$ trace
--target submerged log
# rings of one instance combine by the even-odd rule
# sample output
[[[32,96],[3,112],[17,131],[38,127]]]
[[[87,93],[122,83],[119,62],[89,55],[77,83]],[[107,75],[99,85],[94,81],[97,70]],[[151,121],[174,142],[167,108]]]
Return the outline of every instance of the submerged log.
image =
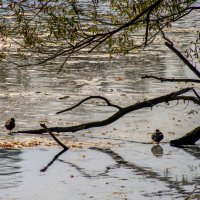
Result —
[[[200,138],[200,126],[196,128],[191,131],[182,137],[174,140],[171,140],[170,143],[171,146],[175,146],[190,145],[194,145]]]

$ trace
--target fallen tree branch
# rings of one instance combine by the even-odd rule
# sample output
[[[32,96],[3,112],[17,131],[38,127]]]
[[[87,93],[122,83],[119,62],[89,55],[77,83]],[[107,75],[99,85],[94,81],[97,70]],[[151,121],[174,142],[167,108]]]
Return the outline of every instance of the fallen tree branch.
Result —
[[[200,126],[199,126],[182,137],[174,140],[171,140],[170,143],[171,146],[175,146],[178,147],[184,145],[194,145],[196,141],[197,142],[200,138]]]
[[[172,93],[165,95],[141,102],[122,108],[111,116],[101,121],[90,122],[88,123],[78,125],[66,127],[52,127],[47,129],[27,130],[20,130],[14,133],[23,133],[36,134],[40,134],[48,132],[48,130],[52,132],[75,132],[81,130],[97,127],[100,127],[105,126],[112,123],[125,115],[130,112],[144,108],[152,107],[160,103],[163,103],[173,101],[179,99],[180,97],[178,96],[194,89],[190,87],[187,88],[184,88]]]
[[[44,130],[49,133],[54,140],[62,147],[65,149],[63,150],[67,150],[70,149],[61,142],[60,141],[51,131],[49,128],[47,128],[45,124],[40,124],[41,128],[42,126]]]
[[[64,110],[58,112],[55,114],[59,114],[73,109],[77,107],[83,103],[90,99],[100,99],[104,100],[107,104],[109,106],[114,107],[120,110],[123,108],[119,107],[121,106],[115,105],[111,103],[110,102],[107,98],[100,96],[90,96],[86,98],[80,101],[80,102],[73,106]]]
[[[159,77],[151,75],[146,75],[140,78],[144,79],[151,78],[158,80],[162,82],[186,82],[184,83],[189,82],[200,83],[200,80],[198,79],[190,79],[176,78],[167,78]]]

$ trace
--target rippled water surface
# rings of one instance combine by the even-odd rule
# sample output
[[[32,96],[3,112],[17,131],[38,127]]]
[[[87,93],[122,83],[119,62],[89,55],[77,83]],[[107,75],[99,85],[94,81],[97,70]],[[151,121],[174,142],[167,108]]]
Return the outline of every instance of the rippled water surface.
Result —
[[[45,172],[41,172],[60,150],[56,148],[39,148],[15,150],[5,149],[0,149],[0,199],[4,200],[47,199],[51,200],[78,199],[184,199],[193,189],[195,185],[200,183],[200,153],[199,146],[187,149],[179,149],[171,147],[167,144],[158,145],[137,143],[133,142],[151,142],[149,133],[158,128],[165,133],[165,142],[183,135],[199,125],[200,115],[190,110],[200,111],[198,107],[191,103],[187,104],[182,102],[174,102],[169,105],[161,104],[151,109],[144,109],[128,114],[114,123],[106,127],[94,129],[70,134],[75,138],[86,141],[97,143],[105,143],[112,144],[112,148],[85,148],[77,150],[72,149],[62,154]],[[40,128],[39,123],[44,122],[49,126],[64,126],[96,120],[101,120],[115,112],[115,109],[106,107],[101,101],[89,101],[73,111],[60,115],[54,114],[58,111],[70,106],[89,95],[101,95],[106,97],[114,103],[122,106],[128,106],[144,99],[166,94],[192,84],[164,83],[154,80],[142,80],[142,76],[151,74],[164,77],[195,78],[186,66],[171,52],[161,43],[150,46],[147,50],[125,56],[118,56],[110,60],[108,55],[102,54],[87,55],[83,54],[75,55],[68,63],[62,73],[56,74],[60,63],[53,63],[48,66],[38,66],[21,68],[2,62],[0,69],[0,86],[1,134],[0,139],[4,141],[7,136],[4,127],[4,123],[7,118],[16,117],[16,130]],[[195,32],[191,27],[191,21],[183,19],[180,23],[175,24],[177,32],[168,34],[175,41],[177,46],[183,53],[186,49],[188,42],[195,38]],[[199,14],[197,13],[195,20],[199,20]],[[65,96],[65,99],[58,99]],[[181,28],[185,29],[179,32]],[[17,135],[12,137],[21,137]]]

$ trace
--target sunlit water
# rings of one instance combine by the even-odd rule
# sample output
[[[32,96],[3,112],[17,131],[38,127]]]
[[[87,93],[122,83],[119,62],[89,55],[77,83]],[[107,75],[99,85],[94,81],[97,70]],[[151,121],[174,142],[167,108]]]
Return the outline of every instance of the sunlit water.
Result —
[[[193,190],[195,184],[199,184],[200,164],[199,160],[200,156],[198,147],[194,149],[179,149],[171,147],[167,144],[162,144],[158,146],[136,143],[130,141],[138,141],[147,142],[152,141],[148,132],[153,132],[157,128],[164,132],[166,141],[179,137],[199,125],[200,115],[190,110],[195,110],[199,112],[199,108],[191,103],[174,102],[167,106],[163,104],[148,109],[144,109],[128,114],[114,123],[106,127],[94,129],[90,131],[80,131],[86,135],[84,136],[79,133],[67,133],[86,141],[110,142],[114,144],[111,152],[103,152],[99,149],[70,150],[61,155],[45,172],[40,172],[60,150],[52,148],[15,150],[0,149],[0,199],[5,200],[17,199],[21,200],[30,199],[47,199],[51,200],[78,199],[182,199]],[[142,76],[148,74],[165,77],[196,78],[183,63],[169,50],[165,47],[162,40],[160,44],[150,46],[148,52],[147,50],[125,56],[119,56],[110,60],[109,56],[98,54],[89,56],[82,54],[74,56],[60,74],[56,73],[59,68],[59,63],[44,67],[40,66],[21,68],[2,62],[0,70],[1,139],[5,137],[4,123],[7,118],[16,117],[16,130],[40,128],[39,123],[44,122],[49,126],[64,126],[96,120],[101,120],[115,112],[115,109],[104,106],[100,101],[90,101],[70,112],[60,115],[54,114],[58,111],[70,106],[89,95],[101,95],[106,97],[113,103],[122,106],[127,106],[136,102],[166,94],[192,84],[164,83],[154,80],[141,80]],[[177,41],[176,45],[183,53],[186,49],[188,42],[195,38],[195,33],[191,28],[191,21],[183,20],[178,24],[174,24],[178,29],[184,27],[184,32],[178,35],[174,33],[168,33],[171,38]],[[62,100],[58,98],[64,96],[69,97]],[[110,139],[100,139],[105,137]]]

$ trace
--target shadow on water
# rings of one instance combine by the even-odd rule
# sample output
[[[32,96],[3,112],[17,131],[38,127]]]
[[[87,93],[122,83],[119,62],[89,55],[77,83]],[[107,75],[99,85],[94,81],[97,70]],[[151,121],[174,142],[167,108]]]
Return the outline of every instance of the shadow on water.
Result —
[[[19,164],[20,163],[22,159],[20,158],[21,150],[4,149],[0,149],[0,161],[1,159],[0,166],[0,189],[6,189],[14,187],[16,187],[20,184],[21,180],[21,168]]]

